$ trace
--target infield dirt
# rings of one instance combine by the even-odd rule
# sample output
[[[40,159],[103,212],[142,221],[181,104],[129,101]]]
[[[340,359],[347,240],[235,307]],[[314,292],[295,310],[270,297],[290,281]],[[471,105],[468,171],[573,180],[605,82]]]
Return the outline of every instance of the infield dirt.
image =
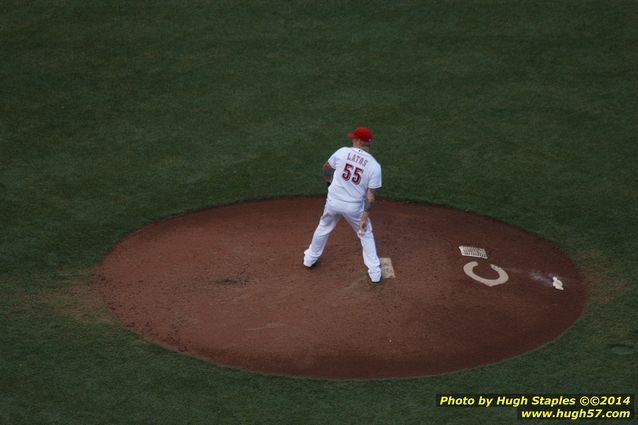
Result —
[[[372,215],[379,256],[391,258],[397,277],[372,286],[363,264],[358,237],[344,221],[337,226],[319,263],[311,270],[302,265],[303,250],[307,247],[324,205],[322,199],[303,198],[260,201],[224,206],[173,217],[147,227],[127,237],[108,254],[97,270],[97,286],[104,300],[125,325],[147,339],[169,348],[224,365],[268,373],[326,378],[375,378],[417,376],[442,373],[496,362],[532,350],[556,338],[578,319],[586,303],[586,289],[581,275],[569,259],[552,244],[521,229],[463,211],[428,205],[380,200]],[[474,259],[479,263],[474,272],[489,279],[497,277],[490,263],[503,268],[509,276],[507,283],[489,288],[464,274],[463,266]],[[461,244],[487,249],[488,260],[465,257],[458,252]],[[562,292],[551,285],[554,275],[565,284]]]

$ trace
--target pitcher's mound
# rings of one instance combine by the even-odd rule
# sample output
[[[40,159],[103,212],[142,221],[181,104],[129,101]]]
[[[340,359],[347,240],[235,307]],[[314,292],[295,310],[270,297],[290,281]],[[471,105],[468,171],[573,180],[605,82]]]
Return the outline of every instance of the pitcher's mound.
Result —
[[[335,378],[374,378],[427,375],[462,369],[499,361],[531,350],[557,337],[578,319],[584,307],[587,291],[579,271],[552,244],[518,228],[461,211],[433,206],[379,200],[372,215],[379,256],[391,259],[395,277],[372,286],[363,264],[359,239],[344,220],[337,226],[319,263],[311,270],[302,265],[303,255],[323,209],[322,199],[286,199],[244,203],[210,209],[172,218],[147,227],[126,238],[109,253],[97,271],[98,284],[103,297],[125,324],[147,339],[167,347],[225,365],[267,373]],[[484,251],[488,259],[472,255]],[[562,290],[554,285],[558,278]]]

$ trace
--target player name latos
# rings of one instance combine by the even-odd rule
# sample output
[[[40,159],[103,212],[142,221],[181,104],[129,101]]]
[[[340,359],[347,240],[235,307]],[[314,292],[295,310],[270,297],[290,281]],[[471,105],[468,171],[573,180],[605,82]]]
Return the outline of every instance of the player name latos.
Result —
[[[367,165],[368,161],[368,160],[354,153],[348,153],[347,158],[348,160],[356,163],[365,167]]]

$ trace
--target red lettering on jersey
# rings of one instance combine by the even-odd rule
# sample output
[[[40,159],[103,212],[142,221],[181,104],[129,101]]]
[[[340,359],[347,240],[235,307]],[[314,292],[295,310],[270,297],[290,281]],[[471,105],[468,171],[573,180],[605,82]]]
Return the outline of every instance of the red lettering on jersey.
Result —
[[[347,158],[347,160],[352,161],[356,163],[365,167],[369,161],[362,157],[354,153],[348,153]]]

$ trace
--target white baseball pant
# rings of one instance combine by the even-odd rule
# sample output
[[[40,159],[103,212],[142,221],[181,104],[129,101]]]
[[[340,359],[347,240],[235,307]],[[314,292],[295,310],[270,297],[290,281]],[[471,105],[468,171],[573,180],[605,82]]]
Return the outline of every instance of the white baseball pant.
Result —
[[[304,253],[304,265],[309,268],[317,261],[322,254],[328,241],[328,237],[342,217],[349,223],[361,241],[363,258],[365,264],[368,269],[368,273],[372,282],[378,282],[381,278],[381,274],[380,261],[377,255],[375,242],[370,219],[368,221],[365,233],[360,236],[358,232],[361,214],[363,213],[363,203],[352,203],[339,201],[332,199],[327,199],[323,213],[318,226],[315,231],[310,246]]]

